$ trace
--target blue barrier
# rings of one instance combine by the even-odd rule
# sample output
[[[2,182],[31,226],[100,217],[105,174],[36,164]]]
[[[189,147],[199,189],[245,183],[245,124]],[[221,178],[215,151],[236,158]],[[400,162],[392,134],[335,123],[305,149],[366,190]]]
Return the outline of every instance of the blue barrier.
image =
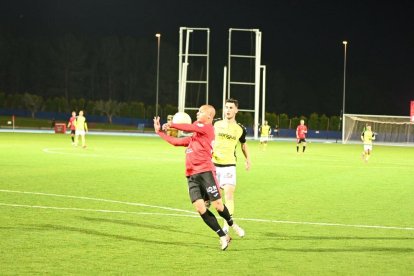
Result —
[[[119,117],[113,117],[112,122],[113,124],[137,126],[138,129],[139,125],[142,129],[142,125],[149,127],[153,125],[152,119],[142,119]],[[55,120],[55,122],[67,122],[71,115],[71,113],[55,112],[50,112],[40,111],[35,113],[35,118],[40,119],[51,120]],[[10,116],[14,115],[20,117],[31,117],[31,111],[22,110],[0,109],[0,116]],[[93,123],[108,123],[108,119],[106,116],[92,115],[88,115],[86,112],[85,116],[88,122]]]
[[[308,130],[307,137],[307,138],[312,139],[327,139],[331,140],[342,139],[342,133],[339,131],[328,131],[312,130]],[[272,136],[273,134],[273,138],[295,138],[296,136],[296,129],[278,129],[278,133],[276,134],[273,130],[271,134]],[[253,128],[249,127],[246,127],[248,136],[253,136],[254,134]]]

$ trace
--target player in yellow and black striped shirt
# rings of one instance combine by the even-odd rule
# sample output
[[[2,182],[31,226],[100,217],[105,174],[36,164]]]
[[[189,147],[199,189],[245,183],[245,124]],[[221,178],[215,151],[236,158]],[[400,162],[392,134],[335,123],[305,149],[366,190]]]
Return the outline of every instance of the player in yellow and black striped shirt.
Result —
[[[372,141],[375,140],[375,134],[376,133],[372,132],[371,127],[370,125],[367,125],[365,129],[361,134],[361,139],[363,142],[364,147],[364,151],[362,153],[362,157],[365,162],[367,162],[371,154],[372,150]]]
[[[267,144],[268,141],[271,133],[271,128],[268,124],[268,122],[269,121],[265,120],[263,125],[261,125],[259,129],[260,135],[260,145],[262,146],[262,150],[266,150]]]
[[[234,193],[236,186],[236,149],[239,142],[245,158],[245,166],[246,170],[250,170],[250,160],[248,148],[246,142],[246,127],[236,122],[236,115],[238,111],[238,101],[234,99],[228,99],[225,103],[225,118],[220,120],[215,121],[214,125],[215,133],[215,139],[213,149],[213,162],[216,167],[217,178],[221,188],[224,192],[225,203],[231,215],[234,213]],[[228,231],[228,225],[224,224],[223,230]]]
[[[75,123],[76,127],[75,134],[75,146],[78,146],[78,140],[79,136],[81,136],[82,146],[83,148],[87,148],[86,147],[85,135],[88,130],[87,124],[86,122],[86,118],[83,116],[84,114],[83,110],[80,110]]]

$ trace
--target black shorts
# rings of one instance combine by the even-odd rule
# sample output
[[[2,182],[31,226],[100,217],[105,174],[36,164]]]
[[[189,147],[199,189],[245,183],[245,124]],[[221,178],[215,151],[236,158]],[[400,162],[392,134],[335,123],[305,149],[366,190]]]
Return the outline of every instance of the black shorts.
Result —
[[[71,130],[71,134],[75,135],[75,130]]]
[[[189,195],[192,203],[199,199],[214,201],[220,199],[221,197],[220,193],[219,188],[215,174],[211,171],[205,172],[189,176],[187,176]]]
[[[301,139],[297,139],[297,143],[299,144],[303,142],[306,143],[306,139],[304,138],[299,138]]]

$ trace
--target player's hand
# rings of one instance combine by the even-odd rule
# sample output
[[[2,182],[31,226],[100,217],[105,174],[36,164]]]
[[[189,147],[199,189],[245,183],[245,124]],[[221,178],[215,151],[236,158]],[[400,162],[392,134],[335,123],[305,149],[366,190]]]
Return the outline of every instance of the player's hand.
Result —
[[[251,166],[251,163],[249,159],[246,159],[245,161],[245,165],[246,171],[249,171]]]
[[[160,130],[160,118],[161,117],[157,116],[153,118],[154,129],[155,133],[158,133]]]
[[[162,125],[162,130],[166,131],[170,129],[170,127],[171,123],[166,123]]]

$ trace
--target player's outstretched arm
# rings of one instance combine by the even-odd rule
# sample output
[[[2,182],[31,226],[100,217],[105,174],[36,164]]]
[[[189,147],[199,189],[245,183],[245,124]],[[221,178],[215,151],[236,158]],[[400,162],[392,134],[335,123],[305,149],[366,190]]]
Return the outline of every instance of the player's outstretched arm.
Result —
[[[169,143],[175,146],[188,146],[191,140],[191,137],[179,138],[169,136],[162,131],[161,132],[160,118],[157,116],[156,118],[155,116],[153,120],[154,124],[154,131],[163,139]]]
[[[197,125],[199,124],[173,124],[175,123],[171,124],[171,127],[182,131],[189,132],[196,132],[202,134],[206,134],[208,130],[205,129],[207,128]],[[202,123],[201,125],[203,125]]]

